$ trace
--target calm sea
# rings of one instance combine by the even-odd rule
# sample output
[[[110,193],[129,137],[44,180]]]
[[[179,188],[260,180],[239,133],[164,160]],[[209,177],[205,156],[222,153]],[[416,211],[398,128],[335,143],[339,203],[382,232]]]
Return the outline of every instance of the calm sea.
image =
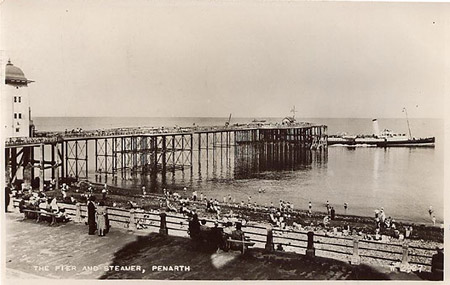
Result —
[[[432,205],[438,222],[443,222],[444,148],[444,121],[437,119],[409,119],[413,137],[436,136],[436,148],[384,148],[364,147],[350,148],[337,146],[329,147],[327,154],[295,153],[281,157],[275,149],[265,150],[249,147],[227,148],[194,154],[193,167],[186,170],[167,173],[164,177],[160,174],[155,177],[142,177],[117,182],[137,191],[143,183],[152,191],[160,191],[164,188],[180,191],[184,187],[188,187],[190,192],[194,189],[208,197],[220,199],[229,194],[238,201],[247,201],[248,196],[252,196],[252,202],[277,205],[280,199],[290,201],[297,208],[306,209],[310,200],[315,211],[325,211],[325,204],[327,200],[334,206],[338,214],[344,212],[343,206],[344,202],[349,203],[348,214],[372,216],[375,209],[383,207],[387,215],[399,220],[418,222],[430,222],[428,210]],[[87,130],[120,127],[190,126],[194,123],[201,126],[214,125],[223,125],[229,118],[112,118],[38,117],[34,119],[37,129],[42,131],[60,130],[80,128]],[[370,134],[372,130],[372,119],[304,119],[300,120],[328,125],[328,134],[333,134],[345,132],[349,134]],[[407,124],[404,119],[378,119],[380,130],[387,128],[399,133],[408,133]],[[247,123],[255,118],[232,118],[231,123]],[[256,118],[279,123],[282,118]],[[258,193],[260,188],[265,189],[265,193]]]

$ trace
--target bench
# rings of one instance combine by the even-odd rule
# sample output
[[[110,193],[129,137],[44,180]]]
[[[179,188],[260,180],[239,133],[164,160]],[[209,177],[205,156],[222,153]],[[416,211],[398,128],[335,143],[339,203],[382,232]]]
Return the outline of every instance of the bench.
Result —
[[[24,219],[28,218],[27,217],[27,213],[33,213],[37,214],[37,217],[36,222],[40,222],[42,216],[43,217],[51,217],[51,221],[50,225],[57,223],[57,219],[58,214],[50,212],[40,210],[36,210],[25,209],[21,210],[24,212]]]
[[[246,250],[247,249],[255,245],[255,243],[249,241],[244,238],[242,240],[238,240],[230,238],[228,238],[227,241],[227,248],[232,250],[234,249],[236,245],[240,248],[242,254],[244,254]]]

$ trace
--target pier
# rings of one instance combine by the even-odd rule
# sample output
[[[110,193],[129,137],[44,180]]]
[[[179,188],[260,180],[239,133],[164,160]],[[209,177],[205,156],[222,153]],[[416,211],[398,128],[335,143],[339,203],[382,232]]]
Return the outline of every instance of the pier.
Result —
[[[195,159],[199,161],[202,155],[213,156],[221,150],[239,146],[233,153],[238,154],[249,150],[245,145],[259,145],[260,159],[263,163],[269,153],[279,162],[296,160],[296,150],[324,150],[327,146],[327,126],[304,123],[297,123],[292,125],[237,125],[225,127],[156,128],[126,128],[90,131],[52,132],[38,132],[35,137],[27,138],[12,138],[5,142],[5,162],[7,182],[14,182],[18,177],[22,177],[26,185],[30,184],[39,176],[39,189],[43,190],[46,179],[56,180],[56,188],[60,179],[76,181],[80,179],[87,179],[90,172],[94,170],[95,176],[116,179],[161,172],[181,170],[192,167]]]

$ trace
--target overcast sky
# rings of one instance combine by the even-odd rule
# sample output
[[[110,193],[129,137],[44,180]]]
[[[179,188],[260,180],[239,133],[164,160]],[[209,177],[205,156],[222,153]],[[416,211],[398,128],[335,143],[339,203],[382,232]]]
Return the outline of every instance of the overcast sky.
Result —
[[[1,9],[1,46],[4,56],[23,69],[28,78],[37,81],[29,86],[33,116],[213,116],[226,117],[230,112],[236,117],[284,117],[295,104],[298,117],[403,117],[402,108],[407,106],[410,117],[444,117],[444,101],[449,61],[449,4],[397,3],[359,3],[264,1],[15,1],[4,2]]]

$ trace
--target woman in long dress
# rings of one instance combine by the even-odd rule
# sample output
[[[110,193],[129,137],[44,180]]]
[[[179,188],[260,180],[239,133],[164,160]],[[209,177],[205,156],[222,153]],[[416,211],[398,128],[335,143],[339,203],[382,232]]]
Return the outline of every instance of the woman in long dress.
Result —
[[[106,234],[107,226],[106,219],[107,209],[103,201],[101,201],[98,206],[96,210],[97,226],[98,235],[100,236],[104,236]]]

